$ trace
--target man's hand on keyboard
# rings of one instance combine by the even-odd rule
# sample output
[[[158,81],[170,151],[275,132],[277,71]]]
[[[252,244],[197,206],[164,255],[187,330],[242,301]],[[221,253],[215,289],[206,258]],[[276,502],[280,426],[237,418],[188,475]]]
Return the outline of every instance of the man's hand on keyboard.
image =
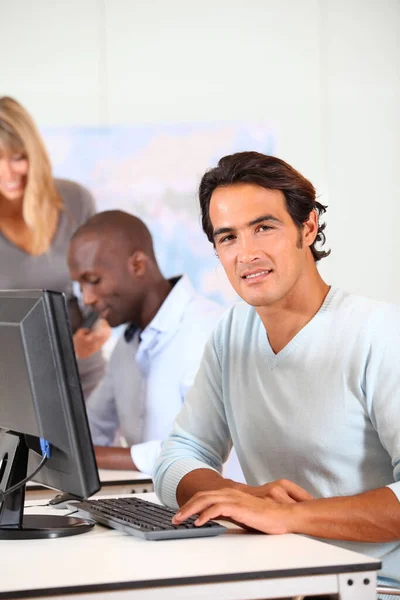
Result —
[[[277,501],[264,497],[257,497],[248,493],[230,488],[196,493],[187,503],[183,505],[173,519],[173,524],[179,524],[184,520],[196,514],[200,515],[195,522],[196,525],[202,525],[211,519],[225,518],[243,526],[271,534],[282,534],[291,531],[292,513],[292,507],[296,500],[286,501]]]
[[[291,503],[312,500],[314,497],[305,490],[293,482],[287,479],[281,479],[258,486],[243,485],[240,490],[256,497],[269,499],[279,503]]]
[[[230,489],[237,490],[259,498],[266,498],[281,503],[298,503],[314,499],[307,491],[288,479],[281,479],[258,486],[252,486],[234,481],[223,477],[218,473],[209,469],[196,469],[184,475],[179,484],[177,490],[177,498],[179,505],[183,506],[187,502],[198,492],[204,491],[205,492]]]

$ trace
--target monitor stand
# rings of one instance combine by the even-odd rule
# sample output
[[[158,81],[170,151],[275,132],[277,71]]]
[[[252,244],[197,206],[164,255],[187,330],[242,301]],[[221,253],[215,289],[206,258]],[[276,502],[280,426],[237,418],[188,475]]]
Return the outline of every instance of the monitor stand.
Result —
[[[24,515],[25,484],[5,497],[4,501],[0,505],[0,539],[30,539],[63,537],[83,533],[91,529],[95,523],[91,521],[74,517],[59,515]],[[24,436],[17,433],[0,431],[3,435],[0,439],[0,489],[4,492],[22,480],[27,476],[27,471],[29,450]]]

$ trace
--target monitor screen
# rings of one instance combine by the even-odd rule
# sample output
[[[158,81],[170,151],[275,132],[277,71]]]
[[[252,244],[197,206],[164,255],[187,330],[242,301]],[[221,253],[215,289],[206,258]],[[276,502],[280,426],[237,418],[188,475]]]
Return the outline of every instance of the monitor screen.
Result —
[[[7,529],[10,538],[12,529],[24,529],[25,519],[21,513],[17,524],[15,503],[24,504],[24,486],[12,495],[2,495],[11,487],[37,469],[43,458],[43,440],[50,444],[50,456],[34,477],[35,481],[64,492],[68,492],[79,498],[87,498],[98,490],[100,485],[75,356],[65,297],[59,293],[47,291],[26,290],[22,291],[0,291],[0,458],[1,462],[0,473],[0,539]]]

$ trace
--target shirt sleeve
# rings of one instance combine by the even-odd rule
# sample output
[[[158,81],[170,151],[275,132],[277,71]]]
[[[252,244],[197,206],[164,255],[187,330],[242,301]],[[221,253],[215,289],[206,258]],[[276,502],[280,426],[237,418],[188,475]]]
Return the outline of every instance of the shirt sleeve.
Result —
[[[92,439],[94,445],[110,446],[113,442],[117,431],[119,427],[119,421],[115,403],[113,381],[110,369],[108,365],[104,378],[99,385],[90,396],[87,405],[87,412]]]
[[[195,469],[202,468],[208,468],[221,473],[223,464],[226,460],[232,447],[232,443],[223,404],[221,370],[220,361],[217,353],[214,334],[206,346],[203,358],[193,386],[188,392],[182,409],[176,419],[170,437],[162,444],[162,450],[154,471],[154,480],[156,492],[161,501],[170,506],[176,507],[176,489],[181,479],[188,473]]]
[[[157,459],[160,453],[161,445],[161,441],[155,440],[132,445],[130,450],[132,459],[137,469],[141,472],[151,475],[153,473]]]
[[[219,307],[215,308],[211,311],[206,303],[205,308],[198,300],[196,303],[196,319],[193,323],[193,315],[180,325],[180,333],[182,336],[182,348],[183,352],[179,361],[180,368],[179,385],[179,395],[180,405],[182,406],[185,400],[187,393],[192,387],[199,368],[206,343],[210,336],[213,328],[219,319],[224,309]],[[162,440],[166,438],[165,434],[162,439],[153,440],[133,445],[131,448],[131,453],[132,459],[138,470],[152,475],[161,450]],[[167,420],[172,424],[172,420],[176,413],[180,409],[176,409],[172,418]],[[173,358],[175,363],[175,353]],[[172,428],[169,426],[168,431]]]
[[[393,469],[393,482],[387,483],[400,501],[400,382],[398,362],[398,355],[400,344],[400,308],[393,305],[382,304],[380,309],[375,313],[371,322],[367,326],[372,330],[373,336],[370,346],[366,369],[365,384],[365,392],[368,409],[372,423],[376,430],[383,446],[391,457]]]

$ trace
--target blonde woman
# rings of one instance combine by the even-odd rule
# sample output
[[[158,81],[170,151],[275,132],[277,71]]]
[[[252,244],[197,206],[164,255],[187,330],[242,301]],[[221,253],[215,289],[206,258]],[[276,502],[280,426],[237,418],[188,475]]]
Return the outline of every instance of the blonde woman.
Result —
[[[72,297],[72,288],[67,267],[66,254],[70,238],[76,229],[95,213],[95,204],[92,196],[83,186],[71,181],[53,178],[49,159],[41,137],[30,115],[17,101],[8,97],[0,97],[0,289],[48,289],[63,292],[71,299],[71,305],[74,309],[71,321],[80,326],[76,314],[77,306]],[[73,337],[85,397],[94,389],[104,373],[104,361],[99,350],[111,331],[103,320],[91,331],[78,328]]]

